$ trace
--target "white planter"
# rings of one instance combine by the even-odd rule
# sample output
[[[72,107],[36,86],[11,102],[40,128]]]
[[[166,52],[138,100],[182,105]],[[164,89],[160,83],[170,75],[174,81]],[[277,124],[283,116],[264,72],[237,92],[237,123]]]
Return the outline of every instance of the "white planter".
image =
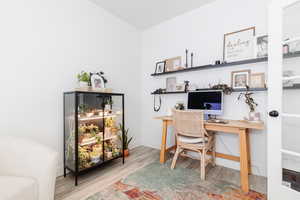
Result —
[[[82,88],[88,88],[89,86],[87,82],[81,82],[80,80],[79,85],[79,87]]]
[[[256,122],[260,121],[260,113],[258,112],[250,112],[249,115],[249,119],[247,120],[251,121]]]

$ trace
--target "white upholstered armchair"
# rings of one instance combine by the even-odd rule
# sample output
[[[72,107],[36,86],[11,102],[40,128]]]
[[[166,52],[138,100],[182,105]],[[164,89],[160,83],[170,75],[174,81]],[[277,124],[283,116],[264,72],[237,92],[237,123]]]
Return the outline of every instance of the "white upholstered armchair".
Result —
[[[0,200],[53,200],[55,187],[56,174],[58,159],[58,153],[42,145],[30,140],[6,136],[0,136]]]

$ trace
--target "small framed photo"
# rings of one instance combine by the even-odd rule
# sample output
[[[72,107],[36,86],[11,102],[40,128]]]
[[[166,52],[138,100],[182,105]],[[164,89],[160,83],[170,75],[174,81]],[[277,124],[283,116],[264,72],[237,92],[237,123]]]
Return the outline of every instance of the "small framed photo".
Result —
[[[251,72],[250,70],[243,70],[239,71],[233,71],[231,75],[231,84],[233,89],[239,89],[246,88],[246,84],[247,85],[249,86],[250,82],[250,78]]]
[[[165,68],[165,72],[176,71],[176,70],[180,70],[182,68],[181,64],[182,65],[181,57],[179,55],[178,57],[172,58],[166,60]]]
[[[103,79],[101,75],[98,73],[91,73],[90,79],[91,77],[91,83],[92,89],[97,90],[105,88],[105,84]]]
[[[176,87],[176,91],[185,91],[185,84],[177,84]]]
[[[250,83],[251,88],[265,88],[265,73],[254,73],[252,74],[251,75],[251,85]]]
[[[160,74],[165,72],[165,68],[166,62],[164,61],[160,62],[157,62],[156,65],[155,74]]]
[[[257,58],[261,58],[269,56],[268,55],[268,35],[262,35],[264,36],[260,36],[256,37],[256,44],[255,53]]]
[[[166,79],[166,91],[168,92],[172,92],[176,91],[176,86],[177,84],[176,77],[170,77]]]

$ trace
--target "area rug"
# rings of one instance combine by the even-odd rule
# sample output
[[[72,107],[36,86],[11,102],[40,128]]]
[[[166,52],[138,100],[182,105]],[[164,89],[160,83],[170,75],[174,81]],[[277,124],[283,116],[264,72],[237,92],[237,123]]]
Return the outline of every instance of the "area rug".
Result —
[[[135,172],[124,179],[117,182],[103,190],[87,198],[86,200],[265,200],[267,199],[265,195],[251,190],[248,194],[244,193],[236,186],[230,183],[218,180],[209,179],[205,181],[201,181],[199,171],[192,169],[182,168],[178,167],[172,171],[168,165],[162,165],[159,163],[153,163]]]

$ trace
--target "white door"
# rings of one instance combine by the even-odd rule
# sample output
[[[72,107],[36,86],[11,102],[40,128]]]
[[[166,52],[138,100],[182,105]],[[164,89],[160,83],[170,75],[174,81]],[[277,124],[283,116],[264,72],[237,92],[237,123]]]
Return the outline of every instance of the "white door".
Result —
[[[297,56],[300,55],[300,0],[274,0],[271,4],[269,10],[269,22],[268,26],[269,34],[269,52],[268,75],[268,85],[269,89],[268,102],[269,106],[268,129],[268,200],[300,200],[300,57]],[[290,52],[287,54],[283,55],[283,51]]]

